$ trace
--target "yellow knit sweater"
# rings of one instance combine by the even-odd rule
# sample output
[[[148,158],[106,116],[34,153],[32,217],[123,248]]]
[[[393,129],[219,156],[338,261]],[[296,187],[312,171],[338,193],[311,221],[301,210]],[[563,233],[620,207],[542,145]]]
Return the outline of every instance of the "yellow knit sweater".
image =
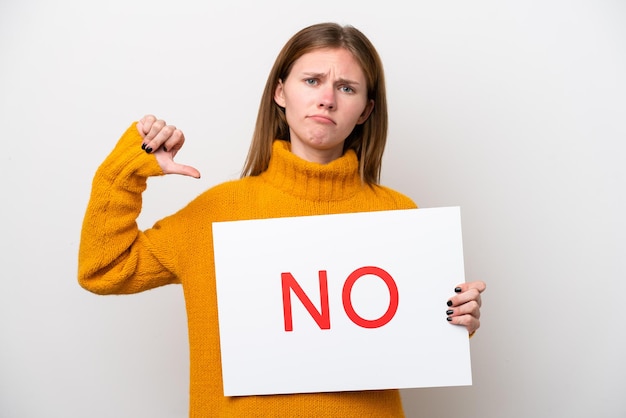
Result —
[[[98,294],[123,294],[139,292],[167,284],[178,283],[183,285],[187,311],[190,352],[190,417],[403,417],[399,390],[236,397],[223,397],[222,385],[213,250],[211,227],[212,222],[221,221],[414,208],[415,204],[406,196],[385,187],[363,185],[359,179],[357,155],[350,150],[342,157],[326,165],[307,162],[290,153],[288,142],[275,140],[269,169],[261,175],[227,182],[207,190],[178,212],[163,219],[146,231],[139,231],[136,222],[142,206],[141,193],[145,190],[148,177],[163,174],[153,155],[146,154],[140,147],[142,139],[134,123],[123,135],[114,149],[98,169],[93,180],[92,192],[83,223],[79,253],[78,279],[81,287]]]

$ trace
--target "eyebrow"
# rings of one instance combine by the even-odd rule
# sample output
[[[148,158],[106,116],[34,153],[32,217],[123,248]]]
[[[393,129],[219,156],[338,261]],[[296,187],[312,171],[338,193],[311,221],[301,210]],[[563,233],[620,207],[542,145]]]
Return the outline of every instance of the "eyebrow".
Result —
[[[308,78],[323,78],[327,77],[327,73],[304,72],[303,72],[303,76],[304,76]],[[344,84],[357,85],[357,87],[360,83],[354,80],[347,79],[343,78],[339,78],[336,83],[339,84]]]

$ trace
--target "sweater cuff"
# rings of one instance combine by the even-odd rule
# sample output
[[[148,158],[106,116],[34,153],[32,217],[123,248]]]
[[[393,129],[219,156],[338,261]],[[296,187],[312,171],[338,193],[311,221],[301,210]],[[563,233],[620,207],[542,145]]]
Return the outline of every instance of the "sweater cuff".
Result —
[[[129,128],[124,133],[118,141],[115,147],[98,169],[112,179],[128,178],[136,176],[145,178],[153,176],[159,176],[164,174],[157,161],[155,155],[146,153],[141,147],[143,139],[136,126],[138,122],[133,122]]]

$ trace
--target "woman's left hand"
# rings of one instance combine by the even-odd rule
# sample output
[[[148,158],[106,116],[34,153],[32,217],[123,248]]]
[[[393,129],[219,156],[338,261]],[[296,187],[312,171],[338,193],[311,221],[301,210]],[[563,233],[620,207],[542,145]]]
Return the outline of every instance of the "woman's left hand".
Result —
[[[446,312],[447,320],[451,323],[457,325],[461,325],[466,327],[470,336],[474,334],[476,330],[480,327],[480,309],[482,304],[481,293],[485,291],[487,285],[482,281],[475,281],[466,283],[460,284],[453,290],[458,293],[447,301],[448,309]]]

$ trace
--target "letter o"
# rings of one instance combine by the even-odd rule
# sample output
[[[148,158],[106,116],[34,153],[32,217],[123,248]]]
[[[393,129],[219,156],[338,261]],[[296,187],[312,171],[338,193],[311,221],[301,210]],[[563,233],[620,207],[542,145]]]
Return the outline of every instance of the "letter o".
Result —
[[[391,275],[379,267],[368,266],[362,267],[356,270],[349,275],[344,284],[342,294],[342,298],[345,312],[352,322],[364,328],[376,328],[384,326],[394,317],[398,307],[399,299],[399,295],[397,286]],[[363,318],[356,313],[352,304],[351,297],[352,288],[356,281],[363,276],[368,274],[380,277],[386,283],[390,296],[390,300],[388,310],[379,318],[374,320],[370,320]]]

